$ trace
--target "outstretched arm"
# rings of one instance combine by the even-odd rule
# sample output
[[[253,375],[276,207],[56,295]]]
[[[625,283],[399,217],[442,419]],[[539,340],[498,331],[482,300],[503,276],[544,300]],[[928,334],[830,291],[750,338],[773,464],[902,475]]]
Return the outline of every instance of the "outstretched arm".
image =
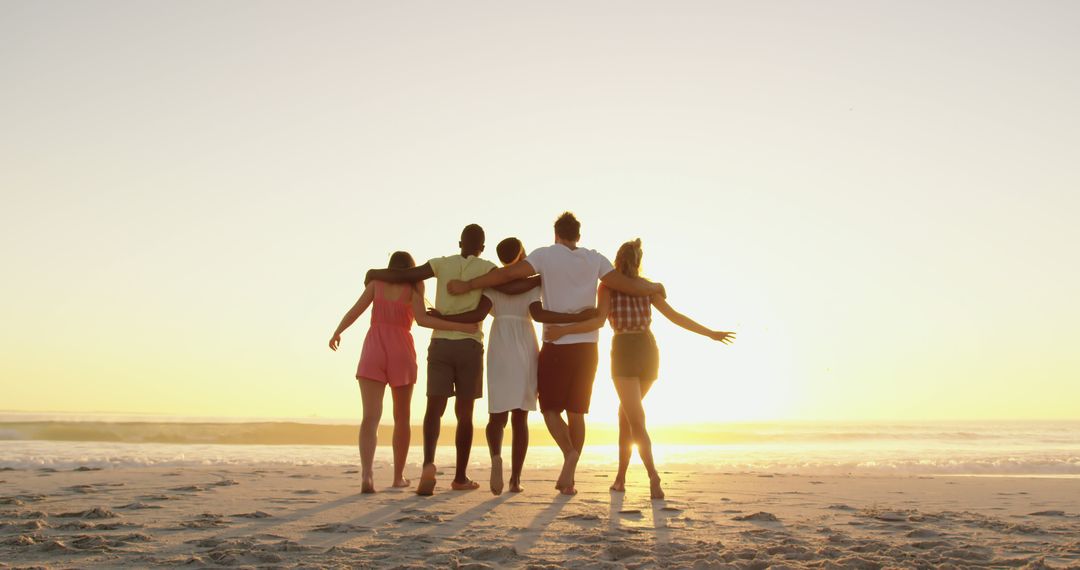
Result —
[[[629,277],[618,271],[613,270],[604,275],[601,279],[602,283],[610,288],[632,296],[640,296],[665,295],[663,286],[658,283],[654,283],[639,277]]]
[[[715,331],[710,329],[700,324],[688,317],[678,312],[669,305],[666,299],[658,295],[652,296],[652,305],[658,309],[661,313],[673,323],[685,329],[727,344],[731,344],[734,340],[735,332]]]
[[[610,291],[605,287],[600,287],[598,294],[598,305],[595,316],[587,320],[576,323],[563,326],[549,327],[545,328],[544,337],[544,341],[553,341],[569,334],[585,333],[600,329],[604,324],[608,317],[610,310]]]
[[[447,285],[447,289],[450,294],[457,295],[465,294],[472,290],[493,287],[518,279],[523,279],[534,275],[537,271],[526,261],[519,262],[502,268],[495,269],[482,276],[467,281],[452,280]]]
[[[329,348],[335,351],[338,349],[341,339],[341,334],[358,319],[371,304],[374,298],[374,291],[373,287],[367,286],[362,294],[351,308],[346,313],[335,330],[329,342]]]
[[[530,313],[534,321],[546,324],[564,324],[581,322],[595,317],[597,313],[597,309],[593,308],[586,309],[576,313],[562,313],[550,311],[543,308],[541,301],[537,301],[530,304]]]
[[[524,279],[519,279],[500,285],[494,287],[494,289],[502,293],[510,295],[517,295],[525,293],[541,285],[541,276],[535,275]]]
[[[442,319],[450,322],[463,323],[476,323],[484,320],[489,313],[492,307],[492,301],[486,296],[481,296],[480,302],[476,308],[470,311],[453,315],[444,315],[433,309],[429,309],[426,313],[430,316]]]
[[[418,283],[416,288],[413,292],[411,301],[415,320],[419,326],[440,330],[455,331],[467,333],[476,333],[480,328],[479,322],[465,323],[451,322],[451,321],[431,316],[427,314],[424,306],[423,295],[424,288],[422,283]]]
[[[391,269],[387,268],[379,269],[372,269],[367,272],[365,279],[365,283],[376,280],[392,283],[413,283],[425,280],[434,276],[434,272],[429,263],[423,265],[407,269]]]

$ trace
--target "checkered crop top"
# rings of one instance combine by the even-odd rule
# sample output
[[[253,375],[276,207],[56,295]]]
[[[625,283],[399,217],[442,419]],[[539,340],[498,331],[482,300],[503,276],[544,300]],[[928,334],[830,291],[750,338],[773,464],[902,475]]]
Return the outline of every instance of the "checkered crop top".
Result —
[[[632,296],[613,290],[609,290],[611,303],[608,320],[614,332],[644,331],[648,329],[651,323],[651,298],[647,296]]]

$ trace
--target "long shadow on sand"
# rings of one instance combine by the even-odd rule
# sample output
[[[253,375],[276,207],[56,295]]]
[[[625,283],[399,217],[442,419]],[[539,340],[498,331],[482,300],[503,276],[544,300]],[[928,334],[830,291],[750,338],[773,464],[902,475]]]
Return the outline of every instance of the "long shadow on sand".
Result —
[[[621,521],[619,514],[623,508],[625,496],[624,492],[609,491],[611,499],[609,511],[608,528],[609,533],[617,531],[620,527]]]
[[[356,532],[347,532],[327,533],[314,530],[309,531],[305,537],[305,543],[316,546],[327,547],[336,546],[356,538],[363,528],[370,528],[393,517],[411,512],[425,512],[424,508],[440,504],[462,496],[459,492],[446,491],[434,496],[426,497],[411,494],[407,497],[396,497],[389,503],[380,508],[341,523],[342,528],[356,527]]]
[[[651,501],[652,516],[655,533],[655,546],[658,547],[670,543],[671,537],[671,531],[667,524],[667,519],[673,515],[673,512],[665,510],[667,507],[666,500],[660,499]],[[657,552],[658,556],[661,553]]]
[[[463,512],[455,515],[452,520],[447,523],[439,525],[426,534],[430,536],[443,537],[451,536],[462,530],[468,525],[478,520],[498,506],[511,498],[511,494],[504,494],[482,502]]]
[[[572,496],[566,495],[559,493],[552,500],[552,504],[541,510],[527,527],[521,531],[521,536],[514,542],[513,546],[518,555],[523,556],[532,549],[550,523],[553,521],[568,503]]]
[[[265,532],[294,522],[350,503],[362,501],[365,496],[359,493],[354,493],[329,502],[317,505],[309,508],[291,512],[280,518],[268,519],[256,519],[245,525],[235,526],[215,536],[216,538],[227,539],[248,536],[254,531]]]

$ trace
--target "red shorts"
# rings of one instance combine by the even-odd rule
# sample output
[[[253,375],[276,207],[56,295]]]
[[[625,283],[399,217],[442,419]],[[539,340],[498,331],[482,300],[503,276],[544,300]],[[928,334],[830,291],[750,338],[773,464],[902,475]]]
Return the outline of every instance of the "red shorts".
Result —
[[[545,342],[540,351],[538,363],[538,392],[540,409],[544,412],[551,411],[581,413],[588,413],[591,400],[591,394],[598,363],[598,355],[597,344],[589,342],[562,345]]]

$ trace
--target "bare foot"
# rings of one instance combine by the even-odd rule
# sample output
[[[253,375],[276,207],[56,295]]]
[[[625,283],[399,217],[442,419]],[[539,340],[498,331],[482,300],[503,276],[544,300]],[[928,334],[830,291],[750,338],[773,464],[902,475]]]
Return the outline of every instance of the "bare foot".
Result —
[[[492,456],[491,461],[490,488],[493,495],[501,495],[504,486],[503,479],[503,464],[501,456]]]
[[[523,487],[520,486],[520,481],[515,479],[511,478],[509,485],[509,491],[515,493],[519,493],[524,491]]]
[[[571,484],[560,489],[560,493],[564,495],[568,495],[572,496],[577,494],[577,491],[573,485],[573,482]]]
[[[392,487],[397,488],[403,488],[411,486],[410,480],[405,478],[400,478],[395,480]]]
[[[556,489],[562,491],[568,487],[573,491],[574,477],[579,456],[578,452],[572,451],[564,455],[564,463],[558,479],[556,483]],[[564,493],[567,494],[574,494],[572,493]]]
[[[661,487],[661,481],[659,477],[651,480],[650,483],[650,489],[651,499],[665,499],[665,494]]]
[[[436,468],[434,464],[427,464],[423,466],[421,477],[416,491],[418,495],[428,496],[432,495],[436,484]]]
[[[471,480],[467,479],[463,482],[451,481],[451,488],[454,490],[462,491],[479,489],[480,485],[478,482]]]
[[[361,489],[361,493],[366,494],[371,494],[376,493],[373,479],[373,475],[364,475],[362,478]]]
[[[611,491],[618,492],[625,492],[625,480],[617,478],[609,488]]]

